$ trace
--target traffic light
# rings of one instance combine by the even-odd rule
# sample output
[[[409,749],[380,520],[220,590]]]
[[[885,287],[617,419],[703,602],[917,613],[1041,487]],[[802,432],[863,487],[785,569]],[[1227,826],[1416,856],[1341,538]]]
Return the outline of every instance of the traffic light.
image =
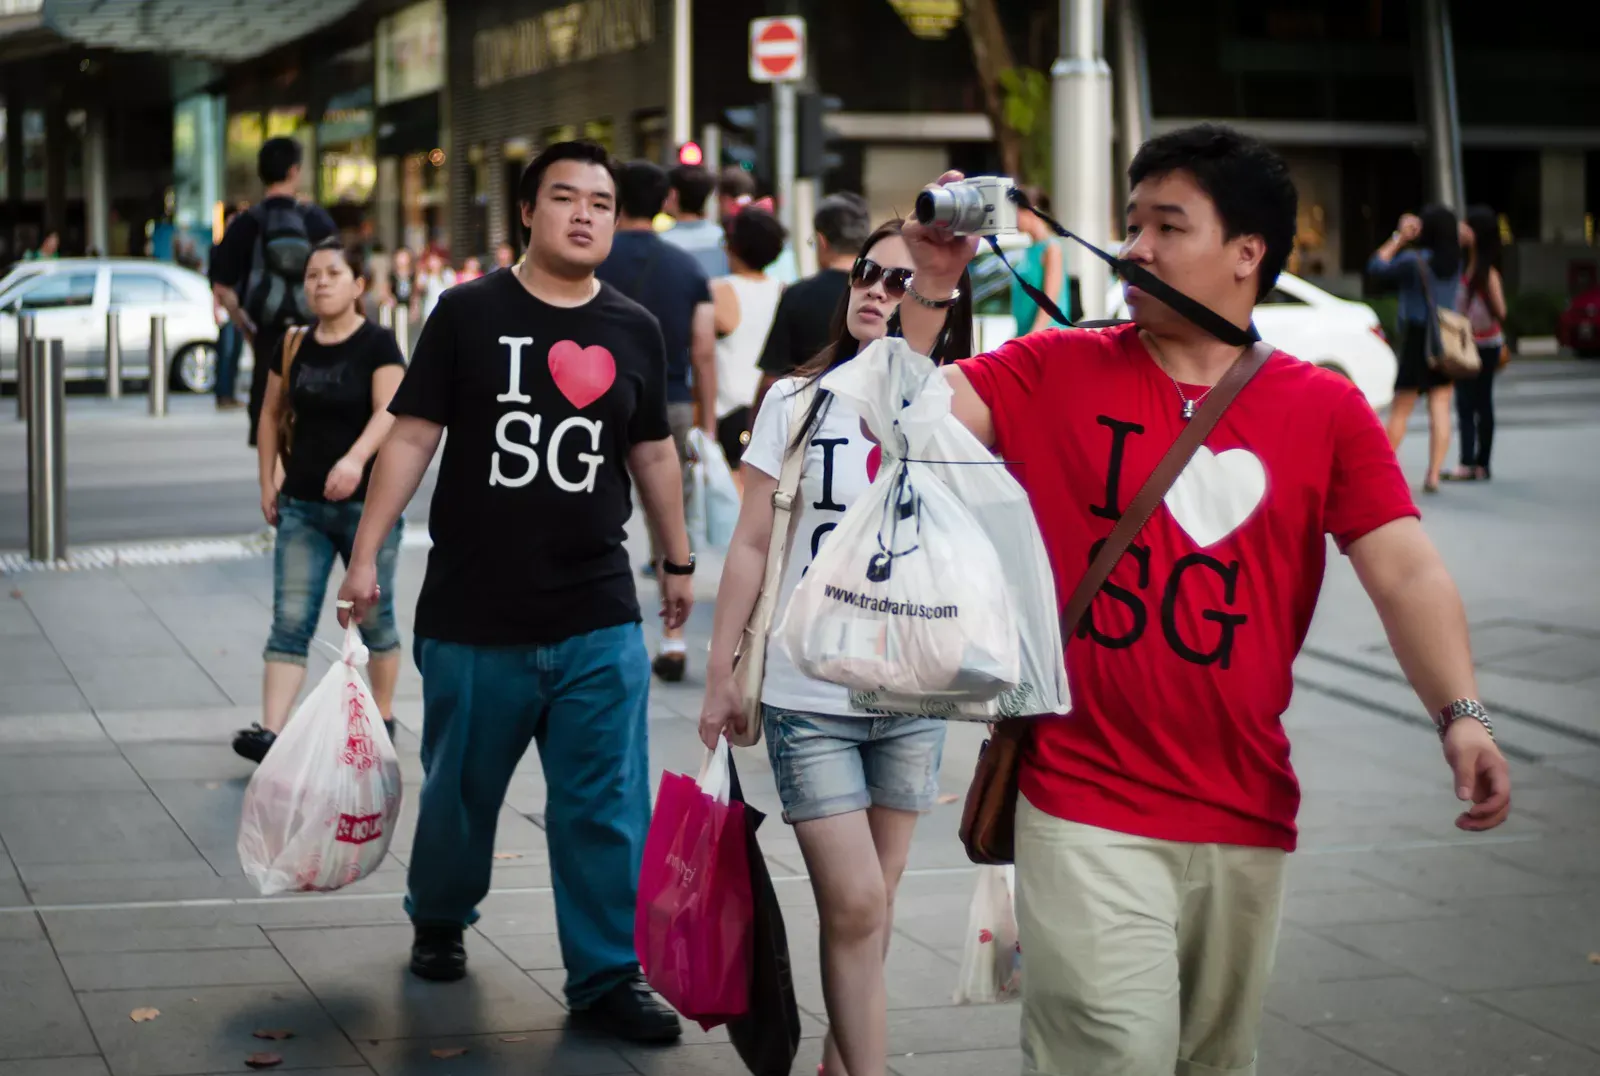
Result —
[[[679,164],[692,167],[703,165],[704,153],[699,144],[693,141],[684,143],[679,147],[677,157]]]
[[[753,173],[761,187],[771,188],[774,175],[774,161],[771,101],[764,101],[751,106],[726,109],[724,114],[730,127],[723,134],[722,152],[725,164],[737,165]]]
[[[797,173],[803,177],[821,177],[842,165],[840,154],[831,148],[835,142],[835,136],[828,126],[828,119],[842,107],[841,98],[819,94],[802,94],[798,100],[798,143]]]

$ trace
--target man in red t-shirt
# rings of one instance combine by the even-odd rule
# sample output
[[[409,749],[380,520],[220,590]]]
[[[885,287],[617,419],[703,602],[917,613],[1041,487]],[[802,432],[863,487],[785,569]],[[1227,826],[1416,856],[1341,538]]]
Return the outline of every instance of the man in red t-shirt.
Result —
[[[1064,626],[1073,711],[1064,719],[1038,721],[1024,757],[1016,827],[1017,913],[1028,964],[1023,1012],[1024,1072],[1101,1076],[1254,1073],[1262,999],[1269,983],[1282,901],[1284,854],[1294,849],[1299,792],[1281,719],[1292,695],[1292,663],[1308,630],[1325,570],[1325,535],[1333,535],[1377,607],[1403,669],[1438,725],[1459,798],[1472,802],[1456,823],[1467,831],[1496,827],[1509,811],[1509,775],[1476,694],[1464,609],[1453,583],[1423,528],[1381,424],[1359,391],[1346,380],[1277,351],[1241,392],[1118,563],[1080,624]],[[1187,403],[1200,401],[1240,354],[1135,287],[1127,290],[1133,325],[1032,333],[949,371],[957,417],[1009,462],[1033,503],[1064,604],[1124,509],[1182,430]],[[1243,329],[1275,281],[1294,243],[1297,198],[1284,161],[1263,145],[1225,128],[1202,125],[1148,141],[1131,164],[1125,256]],[[924,352],[936,337],[976,240],[908,223],[915,277],[900,310],[905,338]]]

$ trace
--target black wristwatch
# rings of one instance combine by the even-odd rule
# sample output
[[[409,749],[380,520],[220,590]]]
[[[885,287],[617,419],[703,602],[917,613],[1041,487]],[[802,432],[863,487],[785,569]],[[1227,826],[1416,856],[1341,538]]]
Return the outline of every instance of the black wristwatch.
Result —
[[[687,576],[693,575],[695,571],[695,555],[690,553],[687,565],[678,565],[663,557],[662,562],[662,568],[665,573],[670,575]]]

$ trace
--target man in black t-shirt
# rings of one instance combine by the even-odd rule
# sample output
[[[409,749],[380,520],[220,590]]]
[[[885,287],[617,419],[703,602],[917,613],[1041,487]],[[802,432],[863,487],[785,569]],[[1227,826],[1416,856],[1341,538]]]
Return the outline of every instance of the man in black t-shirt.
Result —
[[[780,302],[757,366],[764,372],[751,415],[759,413],[761,402],[771,385],[811,359],[829,343],[833,317],[849,287],[849,272],[872,228],[867,203],[861,196],[847,191],[824,197],[813,217],[819,272],[786,288]]]
[[[406,905],[415,926],[412,972],[432,980],[460,979],[467,969],[462,934],[490,886],[495,827],[509,781],[530,742],[537,743],[548,788],[545,819],[556,911],[573,1022],[637,1041],[669,1041],[681,1033],[679,1022],[644,986],[632,943],[638,874],[651,808],[646,717],[650,670],[633,576],[623,542],[637,481],[646,516],[664,542],[662,615],[668,628],[681,626],[691,606],[693,561],[685,528],[679,460],[667,421],[667,353],[656,318],[593,274],[612,246],[617,191],[606,151],[591,142],[554,143],[528,165],[519,188],[522,220],[531,237],[524,261],[444,291],[425,326],[391,410],[398,418],[376,464],[340,598],[353,604],[340,618],[359,617],[375,599],[377,551],[417,488],[448,428],[429,518],[432,547],[417,609],[415,654],[424,682],[424,775]]]
[[[701,427],[714,441],[716,410],[716,350],[714,314],[708,282],[698,261],[688,251],[667,242],[653,230],[652,221],[662,210],[671,186],[666,171],[648,161],[633,161],[622,167],[618,182],[619,216],[612,250],[595,274],[646,308],[659,322],[667,350],[667,415],[683,468],[688,466],[687,436],[698,415]],[[681,630],[666,630],[652,668],[664,680],[674,682],[684,679],[688,654]],[[651,534],[651,565],[660,560],[660,544]]]
[[[299,142],[279,136],[265,141],[258,155],[258,174],[265,187],[263,201],[234,217],[213,252],[208,271],[216,300],[226,311],[232,324],[250,343],[254,359],[248,407],[249,423],[248,443],[254,447],[268,370],[281,363],[281,345],[288,328],[311,320],[298,293],[304,281],[296,278],[295,261],[298,257],[298,277],[303,278],[305,260],[314,244],[336,233],[336,224],[321,206],[299,204],[302,152]]]

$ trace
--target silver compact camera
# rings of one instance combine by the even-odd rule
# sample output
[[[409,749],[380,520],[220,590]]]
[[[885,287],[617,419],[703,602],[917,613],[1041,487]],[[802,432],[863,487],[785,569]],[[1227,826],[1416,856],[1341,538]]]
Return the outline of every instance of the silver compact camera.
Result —
[[[955,234],[983,236],[1007,234],[1017,231],[1016,205],[1009,198],[1015,182],[1009,177],[980,176],[968,178],[940,187],[921,191],[917,197],[914,208],[916,218],[920,224],[945,229]]]

